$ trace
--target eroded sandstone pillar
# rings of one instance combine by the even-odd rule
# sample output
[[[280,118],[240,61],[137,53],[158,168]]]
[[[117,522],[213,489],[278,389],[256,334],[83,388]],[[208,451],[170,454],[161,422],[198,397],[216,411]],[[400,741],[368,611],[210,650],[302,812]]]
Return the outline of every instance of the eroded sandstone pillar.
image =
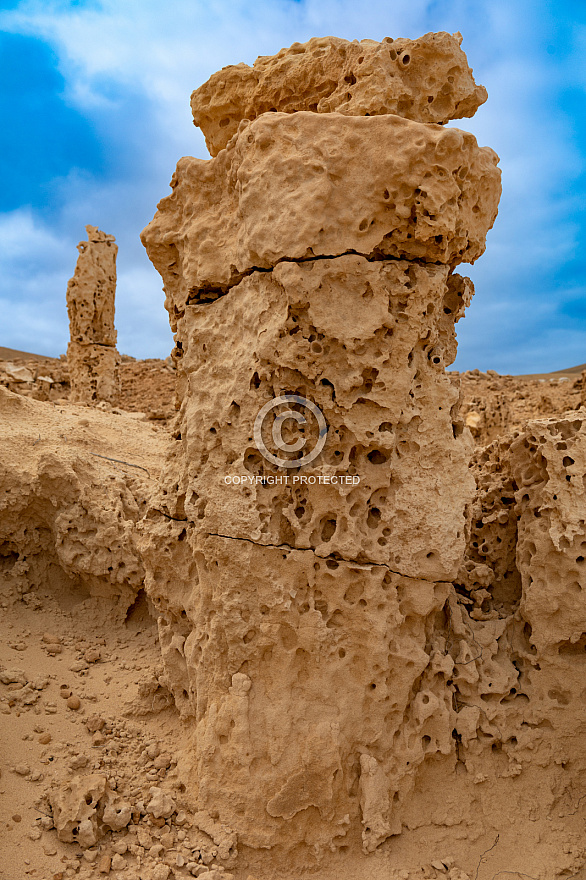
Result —
[[[75,402],[90,404],[99,401],[116,402],[119,394],[119,356],[116,347],[117,335],[114,324],[116,283],[116,263],[117,247],[114,236],[105,234],[96,227],[87,225],[88,242],[83,241],[78,244],[79,255],[74,275],[69,281],[67,289],[67,305],[70,323],[70,341],[67,354],[71,385],[70,399]]]
[[[215,159],[180,159],[169,195],[142,236],[149,255],[165,282],[166,304],[176,336],[181,406],[173,452],[159,497],[143,526],[148,592],[160,611],[159,629],[167,682],[183,715],[193,718],[192,794],[202,808],[218,812],[248,846],[337,844],[358,834],[367,852],[401,829],[401,809],[423,760],[454,753],[454,710],[449,680],[457,650],[445,638],[445,606],[464,553],[464,507],[475,487],[468,470],[469,446],[458,415],[458,391],[444,371],[456,355],[454,327],[472,296],[472,282],[454,273],[456,264],[480,257],[497,210],[501,184],[496,155],[467,133],[433,123],[472,113],[487,95],[475,84],[457,39],[441,33],[419,40],[351,43],[327,37],[215,75],[191,99]],[[266,459],[254,438],[258,411],[285,393],[304,397],[321,410],[329,427],[323,452],[307,465],[280,468]],[[319,427],[306,410],[301,436],[309,450],[316,443]],[[270,424],[264,424],[263,439],[275,454]]]

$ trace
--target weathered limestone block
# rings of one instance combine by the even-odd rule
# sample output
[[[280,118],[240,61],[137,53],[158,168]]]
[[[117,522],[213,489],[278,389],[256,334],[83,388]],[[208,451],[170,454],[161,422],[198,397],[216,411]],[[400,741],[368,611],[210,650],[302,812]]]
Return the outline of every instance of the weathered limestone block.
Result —
[[[278,264],[272,273],[255,273],[214,304],[188,306],[177,327],[184,353],[181,363],[187,384],[182,414],[183,454],[178,493],[170,494],[168,514],[186,516],[209,533],[315,550],[317,554],[387,564],[402,574],[439,580],[456,577],[464,549],[464,506],[475,485],[467,469],[470,448],[457,417],[458,392],[443,370],[456,354],[454,327],[473,293],[471,283],[441,266],[423,266],[405,261],[370,262],[356,255],[338,259]],[[246,484],[262,473],[283,473],[262,458],[253,440],[254,422],[263,405],[287,391],[315,400],[330,427],[324,451],[314,463],[303,468],[303,484],[295,471],[286,484]],[[329,484],[310,485],[318,476],[327,476]],[[354,481],[339,483],[341,475],[357,475]]]
[[[96,227],[86,226],[88,241],[79,242],[78,249],[80,254],[74,275],[68,284],[67,295],[71,339],[76,342],[109,345],[116,345],[116,331],[114,327],[117,247],[114,236],[105,234]]]
[[[85,776],[77,776],[53,789],[50,795],[50,802],[53,812],[53,818],[58,838],[65,842],[76,843],[83,849],[93,846],[109,830],[118,831],[127,826],[131,820],[132,812],[130,805],[124,801],[110,788],[106,777],[100,774],[93,774]]]
[[[67,304],[70,323],[70,341],[67,352],[71,384],[70,399],[74,402],[89,403],[100,400],[115,402],[119,393],[118,356],[114,323],[116,280],[116,262],[117,248],[114,237],[101,232],[97,227],[87,226],[88,242],[79,242],[78,249],[80,254],[74,275],[69,281],[67,291]]]
[[[463,581],[470,590],[480,590],[479,617],[493,608],[501,615],[518,610],[524,621],[530,625],[529,641],[540,657],[557,653],[565,646],[580,645],[586,638],[586,574],[584,569],[586,556],[586,512],[583,502],[583,477],[586,472],[586,420],[583,411],[559,418],[531,421],[523,431],[505,437],[475,455],[478,490],[469,514],[467,563]]]
[[[158,612],[165,681],[183,715],[194,718],[190,789],[199,806],[217,815],[249,846],[335,845],[360,833],[367,853],[401,829],[404,807],[427,756],[455,762],[454,664],[476,664],[469,623],[457,619],[459,605],[450,582],[459,574],[465,547],[465,507],[475,488],[467,466],[472,444],[458,415],[458,390],[444,372],[456,355],[454,327],[473,295],[470,281],[452,273],[458,263],[480,257],[497,210],[501,186],[496,155],[465,132],[391,115],[343,115],[276,104],[276,110],[239,123],[237,133],[213,160],[181,159],[172,182],[173,190],[141,237],[163,279],[171,325],[175,332],[181,409],[159,496],[140,525],[146,589]],[[285,394],[298,396],[287,417],[278,409],[259,427],[257,415]],[[473,738],[474,705],[459,723],[467,739]],[[463,632],[459,639],[446,638],[451,616]],[[381,62],[383,49],[372,43],[371,67]],[[322,439],[326,442],[310,462],[301,458]],[[291,447],[280,458],[277,427]],[[498,652],[497,632],[485,633],[487,646]],[[431,80],[447,59],[443,57],[424,74]],[[310,401],[314,413],[301,412],[300,397]],[[343,112],[369,113],[365,102]],[[425,104],[434,104],[438,90],[425,93]]]
[[[162,521],[148,532],[149,595],[160,609],[161,648],[167,661],[168,682],[184,715],[195,716],[193,790],[201,807],[219,811],[222,821],[237,829],[241,843],[261,847],[301,840],[312,846],[345,836],[351,826],[361,824],[365,848],[369,851],[389,835],[400,831],[400,803],[413,784],[417,767],[426,756],[453,751],[451,696],[444,683],[454,665],[448,656],[444,674],[438,675],[432,656],[442,645],[433,645],[433,619],[448,597],[449,584],[399,577],[385,566],[319,559],[311,552],[255,545],[251,542],[203,536],[194,526]],[[373,790],[384,780],[385,801],[373,799]],[[167,589],[170,571],[175,590]]]
[[[181,159],[172,180],[173,194],[160,201],[157,215],[141,235],[150,257],[164,280],[172,325],[190,300],[210,300],[223,293],[253,269],[272,269],[279,261],[357,253],[376,259],[389,257],[455,265],[462,261],[473,262],[484,252],[486,235],[496,216],[501,185],[496,155],[490,148],[479,148],[473,135],[455,129],[417,123],[394,116],[368,118],[300,112],[292,115],[268,113],[243,128],[233,143],[214,160]]]
[[[584,503],[584,480],[586,473],[586,416],[582,411],[564,418],[530,422],[524,432],[510,445],[510,468],[518,489],[516,495],[518,516],[517,565],[521,575],[523,591],[521,613],[531,627],[531,641],[540,655],[570,650],[586,650],[586,507]]]
[[[82,344],[71,342],[68,347],[67,355],[71,384],[71,390],[70,399],[74,402],[86,403],[104,401],[115,403],[119,397],[120,381],[119,366],[120,360],[116,347],[97,344],[86,343]]]
[[[586,469],[586,414],[579,410],[554,419],[531,421],[520,431],[505,436],[475,454],[472,464],[478,490],[468,509],[467,550],[464,568],[457,582],[458,603],[450,596],[448,639],[461,644],[452,679],[455,687],[456,731],[461,740],[467,771],[480,781],[489,778],[499,760],[503,778],[523,775],[536,795],[535,819],[541,812],[544,822],[578,815],[581,808],[578,796],[586,770],[584,687],[586,668],[586,585],[582,568],[586,552],[586,519],[583,488]]]
[[[269,111],[287,112],[310,111],[321,113],[336,112],[354,116],[397,115],[420,122],[445,123],[452,119],[472,116],[488,96],[483,86],[476,86],[465,55],[460,48],[461,34],[428,33],[416,40],[386,38],[380,43],[372,40],[350,41],[334,37],[311,38],[306,44],[296,43],[273,56],[260,56],[252,68],[243,63],[222,68],[192,94],[191,101],[194,123],[203,130],[210,153],[214,156],[225,147],[243,119],[252,120]]]
[[[64,411],[48,403],[31,400],[0,388],[0,440],[3,454],[0,469],[0,576],[6,575],[7,583],[24,595],[48,592],[67,604],[74,597],[92,607],[94,615],[124,614],[143,584],[144,568],[135,543],[136,522],[141,518],[158,471],[157,458],[163,453],[153,427],[119,414],[114,427],[105,412],[74,407]]]

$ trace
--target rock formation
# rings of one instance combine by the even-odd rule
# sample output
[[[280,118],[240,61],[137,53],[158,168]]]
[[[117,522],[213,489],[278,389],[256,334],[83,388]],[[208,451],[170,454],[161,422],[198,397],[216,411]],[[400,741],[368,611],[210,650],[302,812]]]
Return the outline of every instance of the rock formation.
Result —
[[[241,120],[252,120],[267,112],[296,112],[301,110],[359,116],[395,114],[411,120],[443,124],[452,119],[470,117],[487,98],[486,90],[475,83],[465,55],[460,48],[461,34],[430,33],[417,40],[387,38],[380,43],[372,40],[352,41],[331,37],[314,38],[303,44],[296,43],[273,56],[259,57],[252,68],[243,63],[223,68],[192,94],[191,103],[195,124],[202,129],[211,155],[216,156],[236,132]]]
[[[70,279],[67,289],[67,304],[70,323],[70,341],[67,352],[70,375],[72,401],[88,404],[99,401],[116,402],[119,394],[119,377],[118,373],[119,357],[116,347],[116,331],[114,325],[116,281],[116,262],[117,248],[114,237],[87,225],[88,241],[83,241],[78,244],[79,255],[74,276]]]
[[[161,453],[153,426],[124,415],[112,415],[78,406],[67,412],[51,404],[28,399],[0,387],[0,405],[3,455],[0,464],[0,547],[0,563],[8,558],[17,590],[25,600],[37,590],[59,595],[67,603],[86,602],[94,618],[123,615],[143,584],[144,569],[136,548],[136,522],[142,517],[151,480],[158,471],[157,458]]]
[[[446,615],[459,608],[454,587],[465,549],[465,508],[475,488],[467,466],[472,447],[458,415],[458,389],[444,372],[456,353],[454,327],[472,296],[471,281],[453,273],[458,263],[479,258],[497,211],[501,184],[495,153],[464,132],[432,123],[473,113],[486,94],[475,85],[458,40],[442,33],[417,40],[351,43],[330,38],[292,47],[249,68],[240,65],[215,75],[193,95],[194,120],[204,128],[214,160],[182,159],[142,241],[163,279],[178,361],[180,414],[160,498],[141,526],[148,593],[160,612],[159,629],[167,682],[183,715],[193,719],[192,791],[201,808],[217,812],[247,846],[339,845],[359,834],[366,852],[399,831],[420,765],[455,753],[454,671],[475,655],[460,642],[445,639]],[[295,463],[304,447],[313,448],[323,432],[302,399],[321,409],[328,427],[324,448],[313,461]],[[284,395],[296,395],[285,414],[258,427],[257,415]],[[286,423],[290,459],[278,467],[275,442]],[[301,434],[290,430],[291,418],[305,425]],[[270,449],[267,457],[259,446],[258,429]]]
[[[453,108],[480,98],[455,39],[433,34],[409,45],[430,50],[411,84],[411,103],[392,103],[406,81],[379,77],[374,63],[406,44],[345,43],[347,57],[373,61],[360,93],[373,99],[344,113],[279,104],[283,79],[318,91],[333,41],[314,41],[262,61],[262,92],[243,91],[249,117],[212,160],[183,159],[144,241],[165,282],[166,302],[176,337],[179,411],[168,432],[159,426],[172,381],[170,364],[127,363],[123,403],[151,414],[78,406],[63,400],[65,366],[10,358],[0,376],[0,695],[3,862],[10,876],[112,876],[156,880],[239,877],[487,880],[504,875],[555,880],[585,876],[586,692],[586,444],[585,375],[533,378],[444,372],[455,356],[455,325],[470,300],[473,285],[454,271],[459,262],[478,258],[497,209],[499,181],[495,155],[466,134],[423,118],[439,69],[454,77]],[[79,320],[81,339],[93,339],[94,305]],[[214,107],[224,79],[217,74],[203,89]],[[263,112],[262,97],[271,94],[275,109],[299,112]],[[39,382],[59,384],[48,402]],[[241,97],[231,84],[235,120]],[[375,106],[404,111],[370,115]],[[468,403],[460,407],[460,378]],[[239,67],[225,75],[237,84]]]

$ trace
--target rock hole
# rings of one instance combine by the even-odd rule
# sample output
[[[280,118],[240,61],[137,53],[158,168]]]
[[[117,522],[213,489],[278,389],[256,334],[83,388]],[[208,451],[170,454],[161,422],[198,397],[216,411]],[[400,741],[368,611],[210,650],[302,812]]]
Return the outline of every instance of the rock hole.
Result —
[[[322,526],[321,535],[322,541],[329,542],[333,536],[336,530],[337,523],[336,519],[326,519]]]
[[[370,462],[376,465],[378,465],[386,463],[388,459],[387,455],[381,451],[376,449],[368,453],[367,457]]]

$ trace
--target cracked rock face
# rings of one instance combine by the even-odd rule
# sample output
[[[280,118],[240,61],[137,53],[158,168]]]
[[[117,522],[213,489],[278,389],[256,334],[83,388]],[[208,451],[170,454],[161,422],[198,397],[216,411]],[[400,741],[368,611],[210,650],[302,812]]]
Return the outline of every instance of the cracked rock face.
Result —
[[[101,400],[115,403],[119,394],[118,356],[114,323],[116,280],[116,261],[117,249],[114,236],[105,234],[96,227],[86,226],[88,241],[83,241],[78,244],[79,255],[74,275],[69,281],[67,289],[67,305],[70,323],[70,340],[67,353],[71,385],[70,401],[87,404]]]
[[[172,181],[173,191],[142,235],[148,254],[163,277],[178,361],[180,414],[159,497],[140,527],[147,591],[160,612],[159,629],[167,683],[183,716],[193,719],[192,791],[202,809],[214,810],[250,846],[338,845],[358,834],[367,853],[401,829],[403,808],[421,767],[434,756],[454,754],[455,713],[451,687],[455,661],[467,664],[474,654],[444,635],[450,601],[458,609],[452,584],[462,567],[465,545],[465,508],[475,489],[467,464],[472,449],[458,414],[458,389],[444,372],[456,355],[455,326],[473,295],[470,280],[453,273],[457,264],[480,257],[497,211],[500,181],[496,155],[465,132],[444,128],[414,107],[431,106],[428,85],[447,62],[447,35],[431,35],[402,48],[368,42],[369,73],[360,87],[384,90],[373,71],[411,52],[414,66],[409,88],[419,96],[405,116],[332,104],[273,108],[298,112],[259,112],[239,125],[236,135],[213,160],[181,159]],[[254,432],[259,412],[285,393],[305,398],[320,409],[328,427],[324,448],[309,464],[268,461]],[[293,406],[298,428],[281,418],[282,439],[313,448],[322,434],[319,423]],[[279,71],[297,55],[291,49],[265,62],[264,90],[280,92]],[[449,38],[462,59],[459,106],[474,111],[475,86],[457,42]],[[321,72],[317,42],[309,41],[302,80],[317,89]],[[262,440],[274,456],[276,435],[268,422],[260,427]],[[228,69],[228,86],[246,102],[248,93]]]
[[[392,116],[369,118],[301,112],[293,115],[269,113],[242,128],[237,138],[213,162],[186,157],[179,162],[171,183],[174,193],[161,201],[157,215],[141,236],[151,258],[164,280],[172,323],[174,307],[180,315],[187,302],[208,301],[222,294],[255,269],[270,270],[281,261],[357,253],[374,260],[393,258],[445,264],[453,267],[462,261],[473,262],[484,252],[486,232],[495,220],[500,192],[500,175],[495,152],[488,148],[479,149],[471,133],[419,123]]]
[[[204,133],[209,151],[215,157],[237,131],[241,120],[252,120],[268,112],[295,112],[340,113],[353,116],[373,116],[391,114],[417,121],[443,124],[452,119],[473,116],[477,109],[487,98],[486,90],[475,83],[465,55],[460,48],[461,36],[444,33],[429,33],[416,40],[386,38],[380,43],[372,40],[352,41],[331,37],[314,38],[303,44],[296,43],[273,56],[259,57],[252,68],[244,64],[229,66],[218,72],[192,94],[191,101],[194,122]]]

